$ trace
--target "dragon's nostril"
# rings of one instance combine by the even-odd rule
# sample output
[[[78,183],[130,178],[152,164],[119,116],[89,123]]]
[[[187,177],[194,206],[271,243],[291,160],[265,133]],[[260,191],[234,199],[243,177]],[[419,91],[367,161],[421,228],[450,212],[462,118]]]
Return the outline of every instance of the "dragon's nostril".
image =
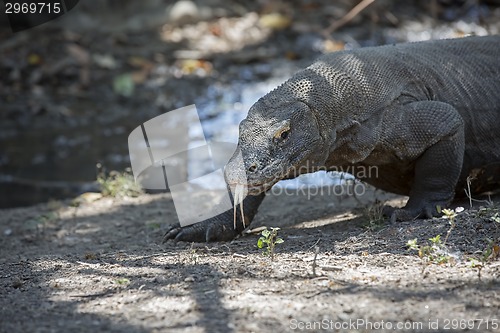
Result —
[[[257,164],[255,163],[253,163],[248,169],[249,172],[255,172],[257,168]]]

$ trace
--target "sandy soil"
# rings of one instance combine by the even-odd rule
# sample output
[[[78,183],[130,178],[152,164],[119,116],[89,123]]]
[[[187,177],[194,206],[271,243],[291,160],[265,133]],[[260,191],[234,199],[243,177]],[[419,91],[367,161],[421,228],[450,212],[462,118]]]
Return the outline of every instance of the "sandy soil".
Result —
[[[415,250],[409,250],[405,243],[414,238],[423,246],[428,239],[439,234],[445,237],[450,225],[446,219],[420,220],[392,225],[375,221],[366,210],[377,199],[388,199],[387,195],[370,190],[361,197],[317,195],[308,199],[306,194],[290,196],[272,196],[267,198],[252,227],[263,225],[281,227],[280,234],[285,243],[277,245],[273,261],[256,246],[258,235],[251,234],[228,243],[197,244],[161,242],[164,231],[177,220],[170,194],[146,195],[131,199],[96,198],[85,194],[76,208],[69,202],[54,202],[29,208],[10,209],[1,211],[0,307],[2,332],[63,332],[86,331],[131,332],[286,332],[301,328],[309,332],[322,331],[349,332],[353,331],[457,332],[469,327],[470,331],[499,332],[500,283],[500,262],[494,252],[482,262],[481,274],[477,268],[490,241],[500,243],[500,223],[494,222],[495,208],[461,212],[456,219],[456,226],[451,232],[443,255],[449,262],[440,264],[426,256],[420,258]],[[476,268],[472,267],[470,258],[476,258]],[[403,199],[393,198],[394,203],[401,204]]]

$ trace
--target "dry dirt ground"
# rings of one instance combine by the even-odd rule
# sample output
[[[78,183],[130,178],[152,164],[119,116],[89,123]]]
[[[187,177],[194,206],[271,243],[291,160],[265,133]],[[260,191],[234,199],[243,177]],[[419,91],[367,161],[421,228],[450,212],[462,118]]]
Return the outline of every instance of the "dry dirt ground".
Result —
[[[256,247],[258,235],[251,234],[229,243],[197,244],[162,242],[162,235],[177,218],[170,194],[144,195],[137,198],[114,199],[85,195],[76,206],[69,201],[49,203],[33,207],[0,210],[0,332],[282,332],[297,331],[456,332],[461,331],[500,332],[500,262],[498,255],[500,220],[498,208],[489,207],[459,213],[444,247],[430,251],[428,239],[441,234],[443,243],[451,224],[445,219],[411,221],[392,225],[379,221],[377,213],[367,213],[365,207],[387,196],[370,191],[363,197],[320,195],[275,196],[267,199],[252,226],[279,226],[284,243],[278,245],[273,260]],[[2,149],[13,152],[11,170],[23,167],[44,151],[68,152],[67,164],[49,164],[50,174],[74,174],[87,165],[102,159],[101,145],[124,147],[128,128],[118,123],[125,119],[135,126],[174,107],[174,103],[205,94],[206,87],[223,82],[265,80],[269,74],[242,66],[249,62],[261,62],[271,67],[289,57],[312,62],[311,50],[331,51],[346,43],[360,46],[407,40],[453,37],[469,34],[499,34],[500,11],[488,1],[376,2],[381,6],[362,12],[334,36],[340,43],[325,40],[319,32],[347,14],[357,1],[299,1],[296,12],[277,16],[279,24],[291,14],[291,29],[271,34],[272,27],[253,29],[260,18],[249,12],[278,13],[264,1],[249,2],[227,1],[236,11],[225,12],[220,20],[179,28],[157,29],[151,13],[131,7],[128,11],[118,10],[117,1],[99,1],[108,5],[98,9],[95,1],[84,2],[92,15],[82,10],[82,16],[66,16],[66,23],[17,35],[11,40],[3,30],[0,63],[0,96],[3,100],[0,127],[14,136]],[[69,138],[86,138],[98,128],[121,129],[110,137],[99,134],[89,139],[94,141],[62,140],[63,146],[48,147],[45,136],[30,136],[46,126],[51,132],[49,137],[65,134]],[[127,101],[113,90],[114,78],[124,75],[137,81],[133,98]],[[444,23],[419,14],[428,3],[451,3],[443,9]],[[424,254],[408,249],[407,242],[416,238]],[[165,1],[151,1],[162,7],[149,9],[158,14],[165,13]],[[29,176],[45,179],[37,166]],[[1,194],[13,198],[16,193],[2,189]],[[180,51],[195,52],[192,60]],[[142,3],[130,0],[127,7]],[[466,3],[457,9],[454,3]]]
[[[325,193],[308,198],[306,194],[290,196],[279,195],[268,197],[253,225],[279,226],[284,243],[277,245],[274,259],[263,255],[257,244],[258,235],[251,234],[228,243],[194,244],[169,242],[162,244],[162,236],[169,225],[177,220],[170,194],[152,195],[121,199],[104,198],[94,201],[93,195],[84,195],[76,207],[69,202],[54,202],[29,208],[1,210],[0,332],[70,332],[89,331],[124,332],[288,332],[294,330],[344,332],[364,331],[443,332],[473,331],[500,332],[500,262],[497,257],[500,232],[497,210],[493,207],[459,213],[445,248],[419,257],[417,251],[408,249],[407,242],[415,237],[422,250],[430,238],[440,234],[444,240],[450,225],[448,219],[419,220],[391,225],[377,220],[377,214],[368,214],[366,208],[377,198],[384,199],[388,196],[371,190],[359,198],[330,196]],[[393,202],[400,204],[402,199],[394,198]]]

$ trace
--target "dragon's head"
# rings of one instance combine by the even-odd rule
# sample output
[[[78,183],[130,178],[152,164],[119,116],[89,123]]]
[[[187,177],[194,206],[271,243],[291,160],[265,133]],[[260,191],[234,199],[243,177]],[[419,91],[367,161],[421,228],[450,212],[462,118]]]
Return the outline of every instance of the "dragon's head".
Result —
[[[246,119],[241,122],[239,128],[239,140],[237,149],[225,168],[225,175],[227,183],[233,188],[238,184],[245,186],[251,195],[257,195],[270,188],[278,181],[285,178],[292,178],[302,173],[310,172],[313,167],[324,161],[324,141],[321,135],[317,120],[312,110],[304,103],[294,98],[276,103],[272,103],[265,96],[252,106]]]

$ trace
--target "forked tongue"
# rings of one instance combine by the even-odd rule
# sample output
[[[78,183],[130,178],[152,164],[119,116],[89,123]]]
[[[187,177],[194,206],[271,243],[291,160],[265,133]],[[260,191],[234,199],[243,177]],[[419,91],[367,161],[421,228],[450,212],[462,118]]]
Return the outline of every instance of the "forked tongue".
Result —
[[[237,205],[240,205],[240,210],[243,226],[245,229],[246,225],[244,215],[243,204],[243,200],[246,194],[245,187],[245,186],[241,184],[237,184],[234,190],[234,204],[233,208],[234,218],[234,227],[236,230],[237,210]]]
[[[238,172],[236,179],[232,179],[236,185],[233,191],[233,200],[234,198],[233,207],[234,225],[234,229],[236,229],[237,215],[237,206],[240,205],[240,210],[243,228],[246,228],[246,224],[245,222],[243,202],[248,192],[246,184],[247,184],[246,172]],[[244,170],[244,164],[243,160],[241,153],[233,157],[232,165],[239,170]]]

